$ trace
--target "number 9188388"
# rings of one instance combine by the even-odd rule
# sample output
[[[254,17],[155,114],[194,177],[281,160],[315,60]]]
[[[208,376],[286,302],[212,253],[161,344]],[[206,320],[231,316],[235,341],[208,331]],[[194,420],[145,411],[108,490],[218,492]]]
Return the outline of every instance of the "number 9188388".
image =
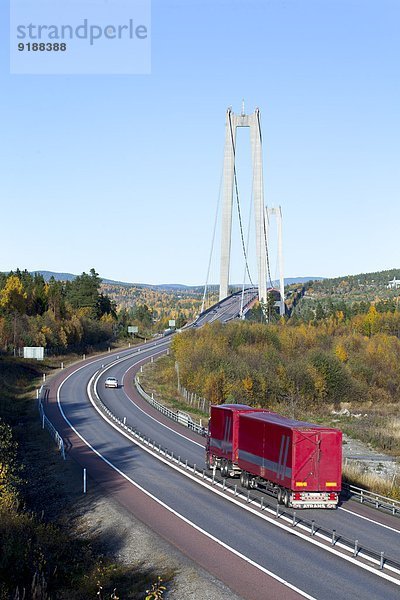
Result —
[[[51,42],[46,43],[42,42],[43,43],[33,43],[27,42],[29,43],[18,43],[18,50],[21,52],[25,51],[42,52],[65,52],[67,49],[67,43],[49,43]]]

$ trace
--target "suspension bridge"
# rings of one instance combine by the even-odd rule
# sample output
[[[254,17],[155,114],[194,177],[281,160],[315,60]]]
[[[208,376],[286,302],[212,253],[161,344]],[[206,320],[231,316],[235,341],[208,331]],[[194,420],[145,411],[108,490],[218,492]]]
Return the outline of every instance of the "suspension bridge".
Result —
[[[236,206],[244,274],[241,286],[241,294],[235,293],[235,305],[239,306],[237,313],[229,318],[243,317],[245,313],[257,298],[265,312],[269,294],[273,293],[277,299],[276,303],[281,316],[285,314],[282,237],[282,207],[267,207],[264,202],[264,193],[262,139],[260,111],[257,107],[252,114],[245,114],[243,101],[241,114],[235,114],[230,107],[226,111],[224,156],[220,190],[215,217],[209,262],[203,297],[202,314],[206,308],[206,300],[210,285],[210,272],[214,251],[217,226],[221,202],[221,237],[219,279],[219,307],[227,306],[226,299],[231,298],[230,277],[234,205]],[[255,253],[257,264],[257,283],[254,283],[249,266],[250,244],[250,218],[246,232],[243,222],[241,196],[238,181],[237,128],[248,128],[250,132],[252,174],[251,197],[250,209],[254,210],[255,243],[252,249]],[[272,281],[270,264],[270,222],[273,217],[276,221],[277,233],[277,253],[279,272],[279,287],[277,288]]]

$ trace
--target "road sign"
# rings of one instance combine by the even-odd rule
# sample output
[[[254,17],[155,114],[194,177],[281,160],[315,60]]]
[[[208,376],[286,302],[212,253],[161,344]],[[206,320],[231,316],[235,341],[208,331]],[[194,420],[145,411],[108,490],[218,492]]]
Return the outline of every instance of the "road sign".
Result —
[[[169,327],[175,327],[175,319],[170,319],[169,322]]]
[[[131,334],[138,333],[138,326],[128,326],[128,333],[133,333]]]
[[[39,360],[43,360],[44,358],[44,347],[24,347],[23,349],[24,355],[23,353],[24,358],[31,358]]]

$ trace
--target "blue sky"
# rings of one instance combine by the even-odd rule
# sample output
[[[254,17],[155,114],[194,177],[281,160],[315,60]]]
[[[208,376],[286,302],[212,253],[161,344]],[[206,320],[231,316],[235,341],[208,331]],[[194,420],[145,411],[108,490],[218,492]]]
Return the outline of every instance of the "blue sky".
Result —
[[[152,0],[152,70],[150,75],[13,75],[9,74],[8,8],[1,3],[0,124],[0,191],[1,205],[0,270],[27,268],[79,273],[94,266],[102,277],[134,282],[204,284],[222,165],[225,112],[229,105],[238,113],[245,98],[246,113],[261,109],[264,150],[265,203],[283,208],[285,276],[334,276],[399,267],[400,185],[400,36],[400,1],[390,0]],[[250,198],[248,140],[240,131],[238,151],[238,174],[245,224]],[[235,219],[231,281],[241,281],[244,274]],[[219,236],[210,278],[218,279]],[[250,238],[250,263],[255,274],[252,242]],[[273,278],[276,259],[271,257]]]

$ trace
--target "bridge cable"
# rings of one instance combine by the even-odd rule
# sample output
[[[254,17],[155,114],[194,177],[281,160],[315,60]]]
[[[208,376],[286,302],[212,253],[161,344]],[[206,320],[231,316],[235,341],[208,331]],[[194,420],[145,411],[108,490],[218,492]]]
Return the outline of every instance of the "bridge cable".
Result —
[[[270,286],[272,288],[274,287],[272,282],[270,270],[270,266],[269,253],[268,247],[267,232],[265,213],[264,214],[264,238],[266,254],[266,258],[268,275]],[[259,113],[257,113],[257,117],[258,131],[260,139],[260,143],[262,143],[262,137],[260,121]],[[268,217],[268,212],[267,214],[267,219]],[[262,181],[262,185],[263,187],[263,183]]]
[[[272,288],[274,287],[271,277],[270,268],[270,264],[268,248],[267,234],[266,225],[266,221],[264,217],[264,237],[266,252],[267,269],[268,273],[268,277],[271,289]]]
[[[253,168],[252,184],[251,195],[250,199],[249,214],[247,232],[246,249],[247,255],[249,250],[250,232],[252,212],[253,203],[254,199],[254,182],[255,176]],[[239,314],[241,318],[244,318],[243,314],[244,300],[245,289],[246,277],[246,268],[244,268],[243,277],[242,289],[240,310]],[[255,150],[252,146],[252,165],[254,165]]]
[[[245,318],[243,317],[244,297],[245,292],[246,276],[246,268],[244,268],[243,279],[241,297],[241,301],[240,310],[239,314],[241,318]],[[249,217],[247,234],[246,249],[246,250],[248,254],[249,242],[250,234],[251,212],[253,197],[251,196],[250,204]]]
[[[242,221],[240,207],[239,195],[237,179],[236,166],[236,152],[234,140],[233,133],[231,118],[231,113],[229,113],[229,119],[232,148],[234,159],[234,177],[236,200],[239,220],[240,230],[242,245],[242,249],[245,261],[246,270],[249,277],[250,283],[254,286],[249,269],[246,248],[244,238]]]

